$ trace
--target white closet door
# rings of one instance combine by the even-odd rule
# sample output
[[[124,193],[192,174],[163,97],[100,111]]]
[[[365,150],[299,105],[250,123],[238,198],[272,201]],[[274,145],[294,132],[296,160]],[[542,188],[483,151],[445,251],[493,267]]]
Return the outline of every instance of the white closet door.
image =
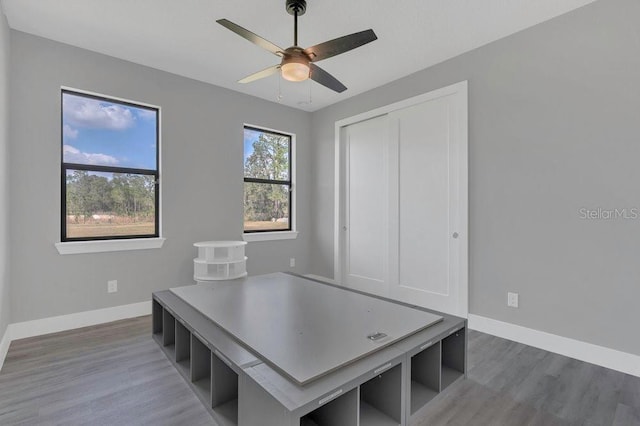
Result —
[[[397,170],[391,170],[391,175],[397,175],[398,200],[396,213],[398,226],[392,239],[397,241],[397,250],[391,260],[390,291],[393,298],[445,312],[466,316],[466,306],[461,309],[460,276],[459,268],[460,202],[460,138],[457,133],[455,96],[443,96],[391,113],[390,122],[393,129],[391,143],[396,145],[398,154]]]
[[[336,123],[339,145],[336,164],[339,185],[336,202],[336,219],[338,226],[336,234],[336,275],[344,285],[444,312],[465,317],[468,313],[467,152],[467,83],[463,82]]]
[[[345,214],[343,222],[344,242],[343,284],[360,290],[383,295],[388,294],[388,274],[389,252],[388,233],[389,187],[388,164],[388,120],[386,115],[350,125],[345,132],[346,143],[345,148]]]

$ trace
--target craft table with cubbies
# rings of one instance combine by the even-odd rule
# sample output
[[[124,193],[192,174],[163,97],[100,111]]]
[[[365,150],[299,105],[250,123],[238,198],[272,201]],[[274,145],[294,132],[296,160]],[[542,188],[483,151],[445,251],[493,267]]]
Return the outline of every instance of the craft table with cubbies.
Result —
[[[176,288],[153,294],[153,336],[168,357],[209,411],[217,425],[263,426],[412,425],[431,399],[466,373],[466,320],[290,274],[280,273]]]

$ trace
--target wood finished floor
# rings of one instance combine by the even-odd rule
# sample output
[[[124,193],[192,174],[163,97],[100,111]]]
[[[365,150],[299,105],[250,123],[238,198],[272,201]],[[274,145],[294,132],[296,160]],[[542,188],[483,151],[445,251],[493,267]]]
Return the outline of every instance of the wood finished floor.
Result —
[[[212,425],[211,418],[151,337],[149,316],[12,342],[4,365],[0,373],[0,425]],[[481,333],[470,331],[469,336],[468,378],[457,382],[433,400],[420,420],[419,425],[610,425],[623,426],[640,425],[640,378],[631,376]]]

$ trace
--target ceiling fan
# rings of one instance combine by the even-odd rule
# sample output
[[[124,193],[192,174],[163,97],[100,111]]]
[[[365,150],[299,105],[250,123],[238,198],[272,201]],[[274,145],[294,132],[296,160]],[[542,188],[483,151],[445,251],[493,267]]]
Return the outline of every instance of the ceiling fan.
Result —
[[[303,15],[306,10],[306,0],[286,0],[286,9],[288,13],[294,16],[294,42],[293,46],[283,49],[261,37],[226,19],[220,19],[216,22],[251,42],[282,58],[280,64],[272,66],[239,80],[239,83],[249,83],[281,71],[282,77],[290,81],[303,81],[309,78],[326,87],[340,93],[347,89],[343,84],[330,74],[315,64],[315,62],[341,54],[378,39],[374,31],[370,29],[334,39],[305,49],[298,46],[298,17]]]

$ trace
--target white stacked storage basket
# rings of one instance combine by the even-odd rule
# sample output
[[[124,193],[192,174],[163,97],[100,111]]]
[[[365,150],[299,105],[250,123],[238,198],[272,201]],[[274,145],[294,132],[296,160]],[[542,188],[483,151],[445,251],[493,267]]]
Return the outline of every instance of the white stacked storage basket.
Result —
[[[246,242],[242,241],[209,241],[195,243],[194,246],[198,248],[198,257],[194,259],[194,279],[198,282],[205,281],[228,280],[240,278],[247,276],[245,249]]]

